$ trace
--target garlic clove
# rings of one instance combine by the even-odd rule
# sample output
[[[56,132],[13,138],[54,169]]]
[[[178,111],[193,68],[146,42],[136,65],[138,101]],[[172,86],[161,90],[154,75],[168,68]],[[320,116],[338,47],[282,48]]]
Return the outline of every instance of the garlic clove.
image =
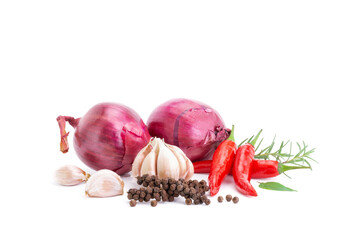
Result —
[[[187,158],[186,164],[187,166],[187,173],[185,177],[185,179],[186,181],[190,179],[194,174],[194,167],[191,161],[189,161],[191,160]]]
[[[90,177],[86,184],[85,189],[85,194],[90,197],[109,197],[123,194],[124,184],[124,183],[120,176],[111,170],[104,169],[98,171]]]
[[[141,175],[141,169],[143,162],[147,155],[151,152],[152,148],[151,143],[152,141],[150,140],[146,147],[145,147],[139,151],[139,152],[135,158],[132,165],[132,175],[133,177],[137,177]]]
[[[160,179],[169,177],[170,178],[179,179],[179,163],[177,159],[173,153],[165,144],[163,140],[158,139],[159,142],[160,140],[159,147],[159,153],[157,161],[157,175]]]
[[[187,167],[186,160],[187,158],[181,149],[176,146],[168,144],[165,144],[172,152],[175,156],[177,158],[179,166],[179,178],[185,178],[187,173]]]
[[[169,145],[173,147],[178,148],[177,153],[181,155],[184,160],[184,161],[186,165],[186,170],[184,176],[180,178],[185,178],[185,180],[187,180],[191,178],[194,174],[194,169],[193,165],[191,161],[181,149],[175,146],[171,145]]]
[[[66,165],[56,170],[55,175],[55,180],[58,184],[66,186],[70,186],[77,185],[83,182],[86,182],[90,176],[91,175],[87,173],[78,167],[73,165]]]
[[[156,175],[156,160],[158,156],[159,150],[159,146],[158,142],[155,137],[155,139],[151,141],[151,151],[147,155],[143,161],[141,165],[140,172],[140,176],[145,175],[143,174]]]

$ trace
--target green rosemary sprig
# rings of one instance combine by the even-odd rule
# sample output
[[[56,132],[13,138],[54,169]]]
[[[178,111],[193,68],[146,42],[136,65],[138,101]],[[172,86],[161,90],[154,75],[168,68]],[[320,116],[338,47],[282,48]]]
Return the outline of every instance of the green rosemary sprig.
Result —
[[[255,147],[254,145],[255,150],[255,154],[254,159],[262,159],[267,160],[274,159],[279,162],[283,164],[298,166],[303,168],[307,168],[312,169],[310,161],[318,162],[310,156],[315,152],[315,148],[308,150],[308,146],[303,141],[301,145],[297,142],[298,150],[296,154],[292,154],[292,142],[288,141],[281,141],[279,148],[275,152],[274,150],[276,135],[270,145],[260,150],[260,146],[263,141],[263,138]],[[253,140],[254,136],[243,141],[239,146],[246,142],[249,142]],[[286,146],[290,146],[289,150],[286,151]]]
[[[285,161],[282,163],[290,163],[296,165],[306,165],[310,168],[311,168],[311,164],[310,164],[309,160],[311,160],[317,163],[317,161],[310,156],[315,150],[315,148],[314,148],[310,150],[306,150],[308,149],[308,145],[305,144],[305,142],[303,142],[302,146],[297,142],[296,141],[297,147],[298,145],[299,150],[297,154],[293,156],[291,156]]]

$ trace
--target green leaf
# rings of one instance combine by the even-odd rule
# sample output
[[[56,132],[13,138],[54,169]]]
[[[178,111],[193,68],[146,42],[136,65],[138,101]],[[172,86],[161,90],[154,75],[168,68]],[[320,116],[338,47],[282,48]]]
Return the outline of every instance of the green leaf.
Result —
[[[276,135],[275,134],[273,141],[269,147],[269,150],[268,148],[267,153],[271,153],[273,146],[274,148],[275,142]]]
[[[262,138],[255,150],[256,153],[261,144],[264,138]]]
[[[255,137],[253,137],[255,138],[248,142],[253,146],[255,146],[258,139],[262,131],[262,128],[258,133]]]
[[[242,141],[238,146],[239,147],[248,140],[246,139]]]
[[[283,185],[277,182],[261,182],[259,185],[259,187],[265,189],[269,190],[282,191],[296,191],[296,190],[286,187]]]
[[[265,152],[269,149],[270,146],[266,147],[266,148],[261,150],[257,155],[259,155]]]
[[[292,149],[292,142],[290,142],[290,145],[289,156],[287,160],[289,160],[292,155],[291,156],[292,151],[291,153]]]
[[[284,158],[285,157],[290,157],[293,155],[286,153],[280,153],[282,154],[277,154],[280,156]]]
[[[254,135],[252,136],[248,139],[247,143],[251,142],[254,137]]]

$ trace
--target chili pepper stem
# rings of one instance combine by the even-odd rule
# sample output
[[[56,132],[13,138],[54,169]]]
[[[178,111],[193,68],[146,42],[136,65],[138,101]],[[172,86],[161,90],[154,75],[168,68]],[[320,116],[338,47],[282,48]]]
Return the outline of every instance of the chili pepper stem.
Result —
[[[310,169],[310,167],[306,166],[291,166],[285,165],[281,163],[278,163],[278,170],[279,174],[286,172],[284,171],[299,169]]]
[[[229,140],[235,142],[234,133],[234,125],[232,125],[232,129],[230,134],[227,140]]]

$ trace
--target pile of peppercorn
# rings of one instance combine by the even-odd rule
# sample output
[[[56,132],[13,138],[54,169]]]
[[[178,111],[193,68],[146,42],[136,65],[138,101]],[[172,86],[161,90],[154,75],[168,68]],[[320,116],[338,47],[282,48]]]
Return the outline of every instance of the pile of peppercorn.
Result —
[[[136,201],[143,202],[147,202],[151,199],[156,199],[151,201],[151,206],[156,206],[159,201],[164,201],[172,202],[175,198],[180,196],[185,198],[185,203],[190,206],[193,202],[196,205],[204,203],[209,206],[210,201],[205,194],[210,189],[205,180],[197,181],[199,180],[190,180],[186,181],[183,179],[176,180],[172,178],[159,179],[157,176],[153,175],[151,176],[146,174],[137,178],[137,183],[143,186],[138,189],[134,188],[128,190],[128,198],[130,201],[130,206],[136,206]]]

